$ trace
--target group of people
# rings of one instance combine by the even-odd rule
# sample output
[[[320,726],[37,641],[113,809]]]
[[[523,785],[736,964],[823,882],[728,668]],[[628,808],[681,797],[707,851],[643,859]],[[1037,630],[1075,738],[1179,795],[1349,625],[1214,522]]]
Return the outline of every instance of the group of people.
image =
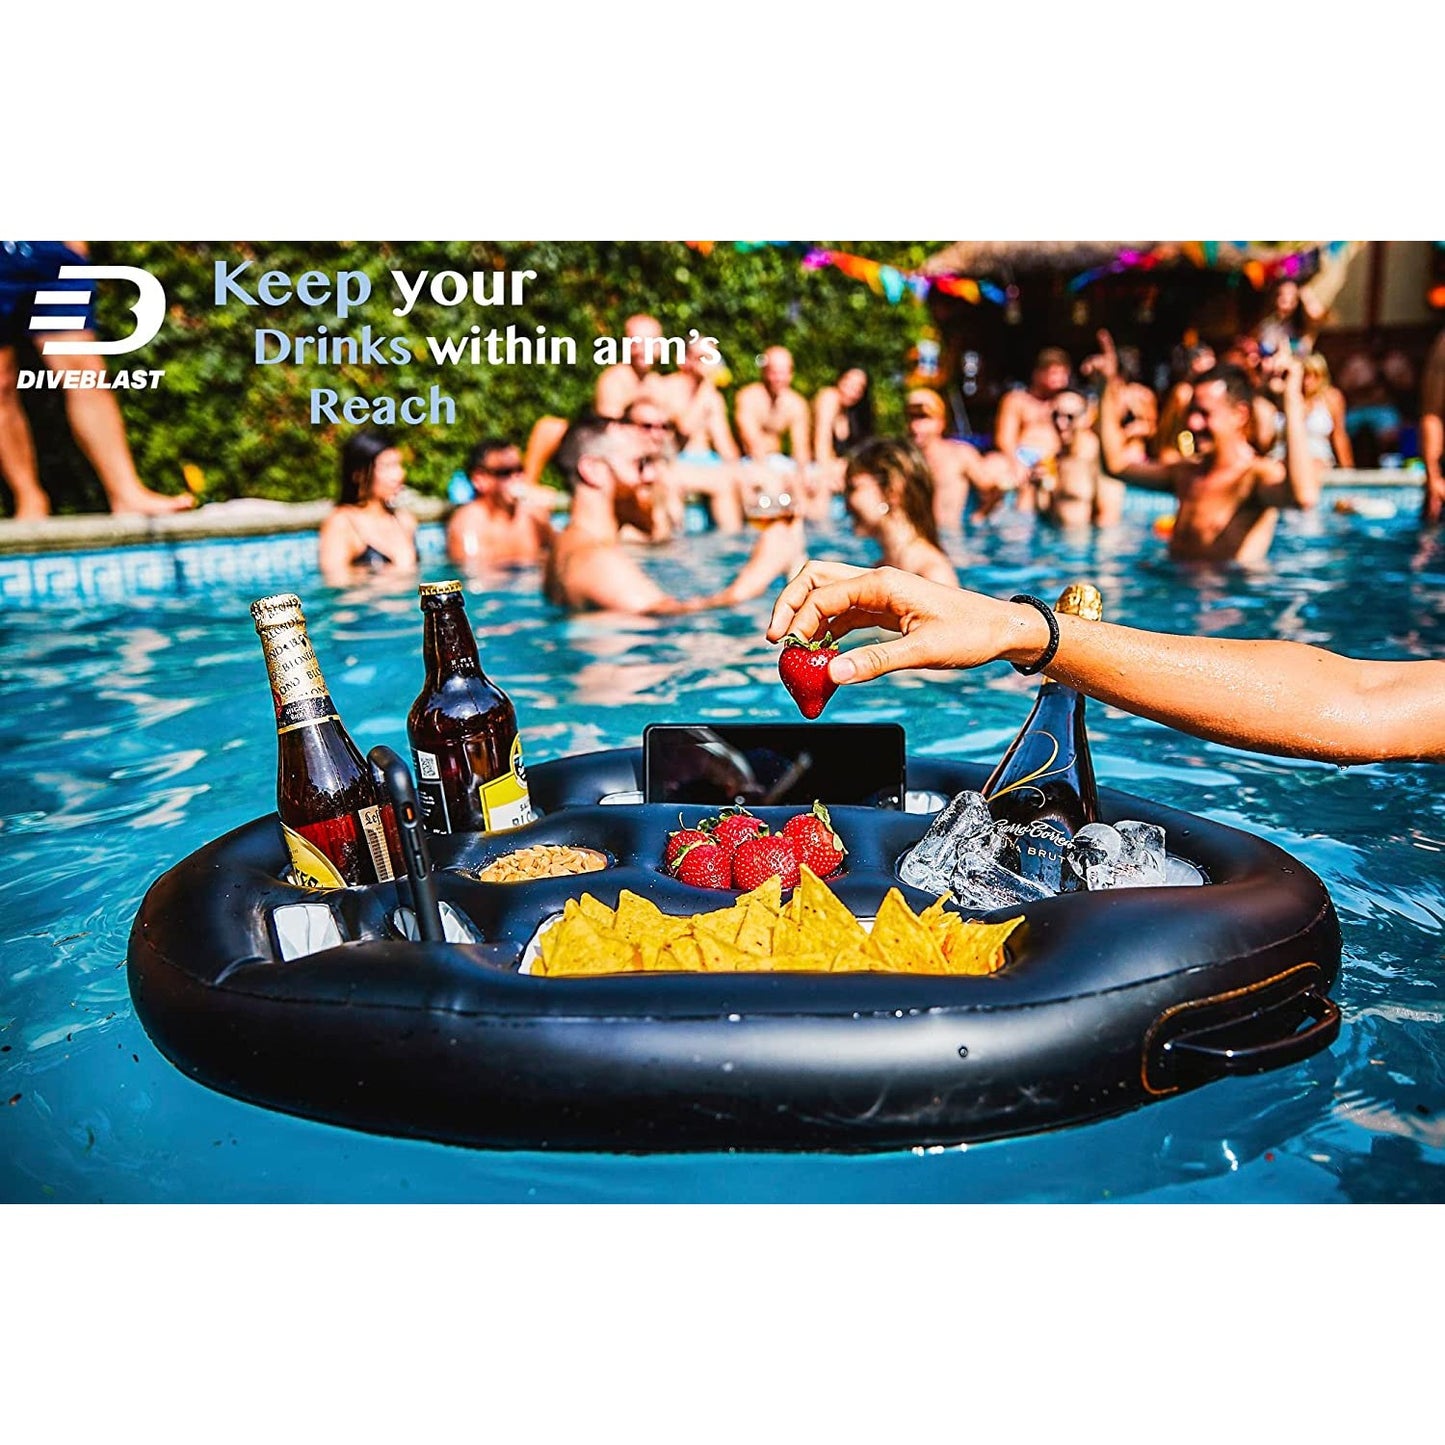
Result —
[[[767,630],[770,639],[879,628],[898,636],[844,653],[830,667],[837,683],[856,683],[902,668],[972,667],[1001,658],[1199,736],[1265,751],[1344,762],[1381,758],[1445,758],[1445,663],[1361,663],[1296,643],[1186,639],[1056,617],[1048,629],[1037,606],[997,601],[963,589],[941,536],[1002,506],[1033,510],[1057,526],[1106,525],[1119,517],[1126,486],[1168,491],[1176,498],[1170,552],[1183,559],[1254,560],[1266,554],[1281,510],[1314,507],[1341,435],[1326,373],[1299,338],[1232,346],[1221,364],[1205,347],[1190,351],[1177,383],[1161,398],[1140,383],[1134,361],[1101,331],[1098,350],[1078,368],[1056,347],[1040,352],[1028,383],[1001,400],[991,450],[947,436],[948,408],[939,392],[915,388],[905,396],[905,436],[874,436],[868,377],[852,367],[810,404],[793,388],[792,359],[782,346],[764,353],[761,380],[739,391],[733,415],[695,353],[670,377],[639,358],[601,373],[592,408],[569,421],[544,417],[524,446],[500,437],[478,443],[467,461],[474,498],[452,512],[447,531],[449,557],[461,567],[539,565],[543,594],[560,608],[669,616],[738,605],[784,581]],[[399,452],[388,438],[364,432],[343,449],[343,501],[321,529],[322,566],[335,581],[361,568],[416,567],[413,521],[393,503],[405,477]],[[675,536],[684,499],[703,499],[720,529],[740,526],[754,492],[767,492],[774,506],[737,575],[722,589],[684,598],[666,592],[639,561],[648,545]],[[878,542],[883,565],[872,570],[809,556],[805,526],[826,513],[832,495],[841,492],[855,529]],[[562,523],[557,490],[540,482],[548,462],[560,472],[571,500]],[[661,335],[651,317],[630,318],[628,335]],[[1441,391],[1445,394],[1445,345],[1438,345]]]
[[[1098,350],[1078,365],[1059,347],[1043,348],[1026,383],[1001,398],[989,447],[951,435],[945,396],[925,386],[906,391],[902,435],[876,435],[870,377],[851,365],[809,402],[794,386],[793,358],[784,346],[771,346],[760,356],[760,378],[738,390],[731,416],[703,343],[694,341],[672,373],[654,364],[663,329],[651,315],[632,315],[623,326],[631,354],[598,375],[591,407],[577,418],[541,417],[523,443],[498,435],[475,445],[465,466],[472,496],[449,517],[446,542],[452,562],[470,568],[540,565],[547,596],[570,610],[673,611],[684,607],[650,581],[632,545],[667,541],[681,533],[688,500],[705,505],[717,530],[735,532],[751,519],[762,529],[747,565],[729,589],[685,606],[721,606],[753,596],[806,551],[805,526],[827,518],[840,497],[856,531],[877,543],[883,563],[946,585],[959,581],[944,541],[971,520],[1005,509],[1026,510],[1061,528],[1108,526],[1120,520],[1127,486],[1166,491],[1177,500],[1168,542],[1176,559],[1255,562],[1267,553],[1281,510],[1315,507],[1326,468],[1349,455],[1341,402],[1304,323],[1290,331],[1302,303],[1281,289],[1286,304],[1218,359],[1206,345],[1186,350],[1176,381],[1159,397],[1140,380],[1138,358],[1101,330]],[[350,570],[415,562],[410,530],[391,507],[403,479],[399,452],[369,432],[349,442],[343,456],[342,504],[322,528],[321,561],[328,578],[343,581]],[[548,465],[561,474],[568,496],[543,483]]]

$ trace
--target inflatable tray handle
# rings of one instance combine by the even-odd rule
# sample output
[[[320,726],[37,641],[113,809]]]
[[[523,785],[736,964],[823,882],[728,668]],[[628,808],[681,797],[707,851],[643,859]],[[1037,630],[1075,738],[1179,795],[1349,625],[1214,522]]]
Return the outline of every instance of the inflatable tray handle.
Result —
[[[374,775],[384,788],[392,805],[410,883],[418,929],[422,941],[435,942],[446,941],[432,875],[432,866],[412,777],[406,764],[394,750],[382,744],[370,749],[368,758]]]
[[[1291,1065],[1332,1044],[1340,1031],[1341,1015],[1338,1005],[1313,986],[1281,1002],[1296,1010],[1302,1008],[1313,1021],[1309,1027],[1276,1040],[1256,1044],[1232,1045],[1226,1041],[1229,1031],[1239,1028],[1237,1019],[1176,1036],[1163,1045],[1163,1052],[1179,1068],[1208,1077],[1252,1074]],[[1211,1036],[1218,1036],[1217,1042],[1210,1043]]]

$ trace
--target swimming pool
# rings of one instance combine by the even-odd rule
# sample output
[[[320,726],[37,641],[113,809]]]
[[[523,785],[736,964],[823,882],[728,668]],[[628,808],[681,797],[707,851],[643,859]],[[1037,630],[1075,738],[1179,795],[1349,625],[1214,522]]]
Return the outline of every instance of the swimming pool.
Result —
[[[1222,1082],[1106,1122],[1019,1140],[857,1157],[747,1155],[632,1157],[490,1153],[369,1136],[260,1110],[195,1085],[156,1053],[133,1014],[123,966],[130,921],[149,882],[183,855],[273,805],[275,740],[264,668],[247,606],[261,592],[292,586],[301,593],[330,689],[357,744],[404,746],[405,711],[420,685],[420,616],[410,584],[323,589],[306,553],[283,541],[209,545],[200,582],[139,595],[7,600],[0,609],[0,1199],[35,1201],[1258,1201],[1445,1201],[1445,805],[1438,767],[1403,765],[1337,769],[1220,749],[1093,704],[1090,733],[1100,782],[1249,829],[1295,853],[1325,879],[1341,917],[1346,955],[1335,994],[1346,1020],[1335,1047],[1289,1070]],[[968,584],[996,593],[1049,593],[1077,575],[1098,581],[1110,619],[1172,631],[1299,638],[1367,657],[1445,655],[1445,544],[1419,536],[1405,507],[1393,519],[1323,514],[1285,519],[1267,566],[1184,573],[1169,564],[1142,508],[1114,532],[1072,540],[1007,515],[953,548]],[[514,699],[531,761],[635,743],[650,720],[795,718],[762,633],[769,602],[686,621],[560,619],[526,574],[473,584],[467,601],[486,667]],[[837,695],[829,719],[903,722],[912,752],[993,760],[1027,712],[1033,684],[1001,666],[965,676],[899,676]],[[647,563],[665,585],[686,594],[725,580],[750,540],[711,535],[657,550]],[[869,562],[869,547],[836,528],[816,532],[813,550]],[[435,529],[423,529],[425,577],[447,576]]]

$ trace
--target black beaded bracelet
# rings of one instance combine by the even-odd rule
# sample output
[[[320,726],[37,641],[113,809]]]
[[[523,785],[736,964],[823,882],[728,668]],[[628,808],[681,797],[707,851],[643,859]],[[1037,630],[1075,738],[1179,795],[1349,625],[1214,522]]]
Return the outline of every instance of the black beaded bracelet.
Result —
[[[1017,663],[1010,664],[1019,674],[1033,675],[1043,672],[1054,659],[1060,644],[1060,631],[1056,616],[1049,604],[1037,597],[1026,594],[1016,594],[1009,599],[1010,603],[1030,605],[1042,613],[1048,625],[1050,637],[1047,647],[1035,663],[1028,665]]]

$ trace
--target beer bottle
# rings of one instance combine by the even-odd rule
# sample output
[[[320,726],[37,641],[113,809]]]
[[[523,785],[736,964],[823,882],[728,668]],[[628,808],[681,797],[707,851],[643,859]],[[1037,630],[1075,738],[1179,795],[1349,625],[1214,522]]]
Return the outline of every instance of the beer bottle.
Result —
[[[1096,784],[1086,731],[1084,695],[1062,684],[1046,679],[1041,686],[1031,713],[981,790],[996,821],[1026,828],[1018,843],[1018,872],[1057,891],[1070,891],[1081,884],[1070,869],[1063,867],[1063,849],[1080,827],[1098,820],[1099,810]],[[1102,598],[1097,589],[1086,584],[1073,584],[1062,592],[1055,611],[1097,621],[1102,617]]]
[[[300,599],[293,594],[280,594],[257,600],[250,609],[262,643],[277,719],[278,741],[277,809],[297,879],[306,887],[333,887],[389,881],[401,868],[400,841],[390,803],[379,794],[368,767],[338,717],[307,634]]]
[[[420,584],[420,605],[424,618],[425,683],[408,714],[408,732],[417,778],[417,788],[425,826],[433,832],[500,831],[522,826],[533,818],[514,706],[505,693],[484,674],[466,612],[461,581]]]

